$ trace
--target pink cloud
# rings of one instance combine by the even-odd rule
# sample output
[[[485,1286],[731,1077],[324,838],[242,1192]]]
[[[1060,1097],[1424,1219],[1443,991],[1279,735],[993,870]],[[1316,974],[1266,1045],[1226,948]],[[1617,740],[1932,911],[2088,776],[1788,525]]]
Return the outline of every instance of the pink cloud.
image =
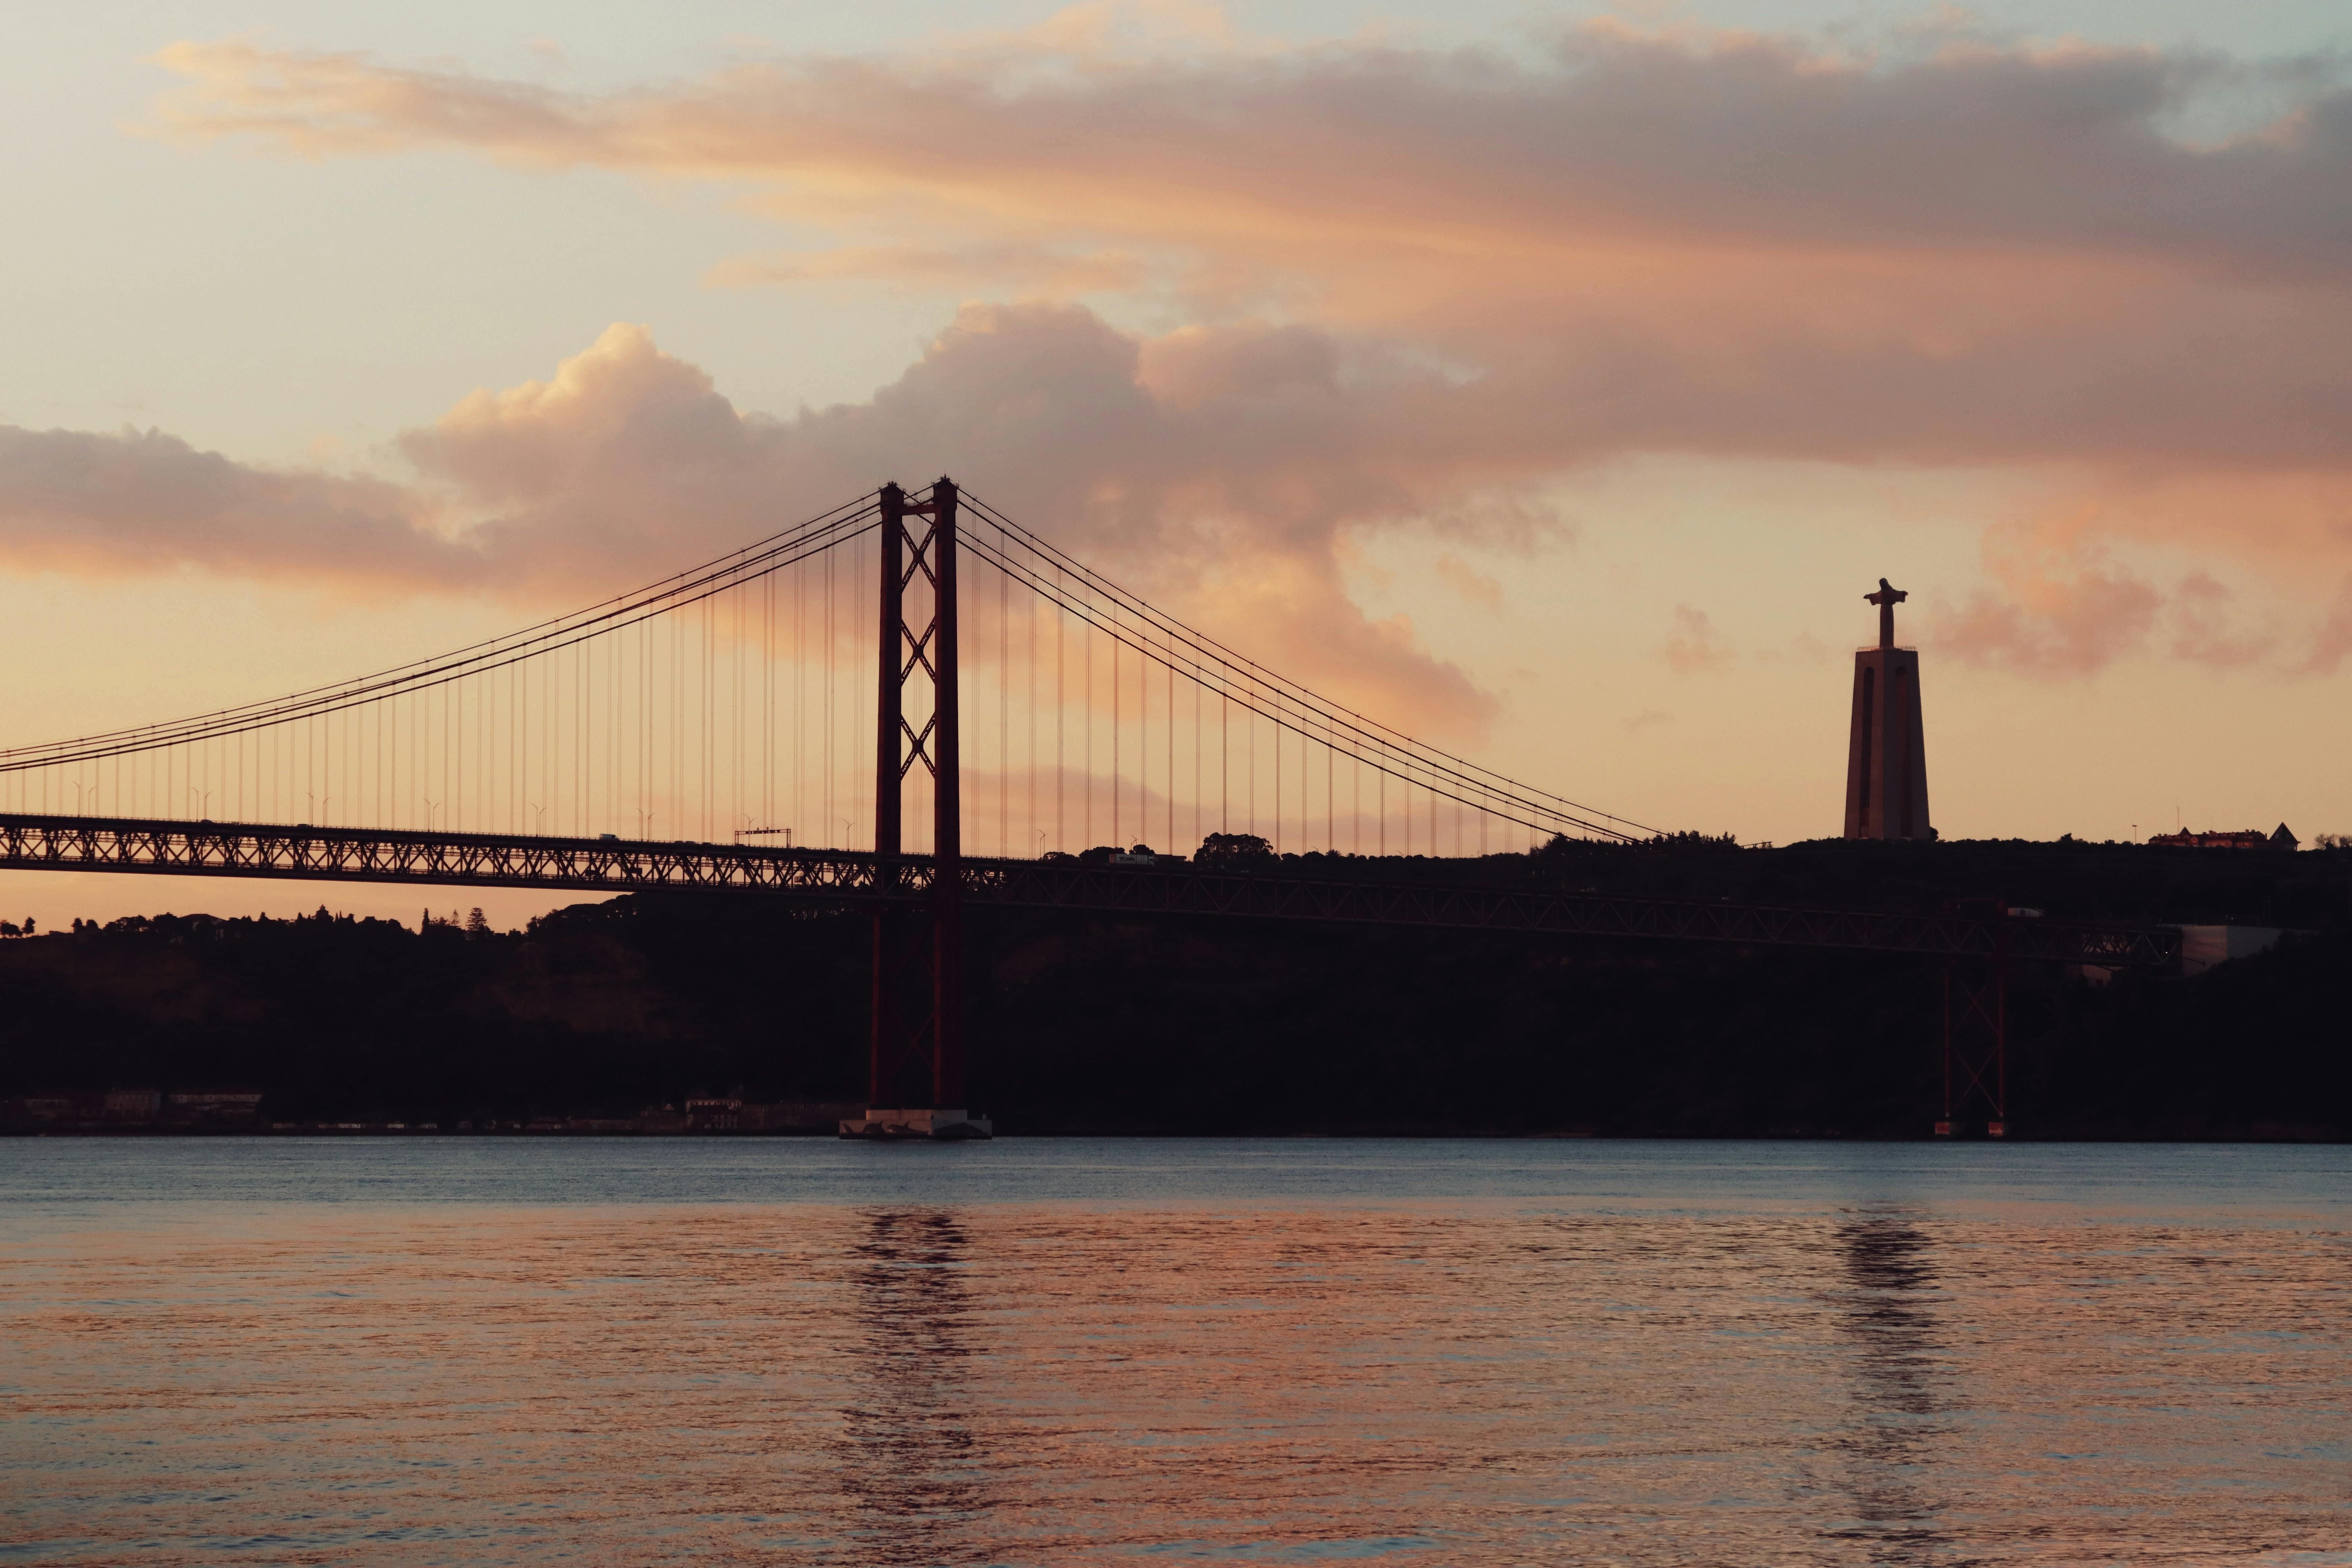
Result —
[[[1097,5],[1035,32],[908,57],[808,58],[736,68],[699,81],[598,94],[236,43],[173,45],[157,57],[186,84],[157,105],[157,130],[191,142],[245,137],[309,158],[451,148],[526,168],[596,167],[756,184],[755,209],[837,230],[849,244],[806,255],[718,259],[711,276],[731,283],[910,285],[1056,296],[1140,289],[1204,331],[1151,345],[1146,384],[1183,397],[1167,374],[1268,376],[1296,404],[1316,375],[1429,380],[1427,439],[1467,468],[1552,467],[1639,450],[1874,462],[2345,466],[2339,416],[2352,386],[2352,94],[2326,62],[2311,62],[2284,112],[2230,141],[2194,146],[2166,133],[2169,120],[2242,83],[2252,68],[2154,49],[2028,49],[1947,37],[1932,51],[1859,57],[1783,37],[1601,26],[1567,32],[1537,61],[1371,45],[1257,48],[1187,23],[1179,47],[1111,47],[1123,12]],[[1290,323],[1299,338],[1226,326],[1252,315]]]
[[[2303,673],[2333,675],[2352,654],[2352,580],[2347,580],[2336,595],[2332,607],[2313,640],[2309,652],[2300,667]]]
[[[2155,590],[2119,571],[2095,568],[2063,576],[2045,577],[2032,584],[2031,593],[2015,598],[1979,590],[1955,614],[1932,617],[1933,645],[1937,651],[1956,654],[1966,662],[2001,666],[2030,674],[2077,677],[2096,673],[2122,656],[2138,650],[2155,623],[2163,601]]]
[[[1998,587],[1975,593],[1958,609],[1930,613],[1930,643],[1968,661],[2066,679],[2095,674],[2118,660],[2159,649],[2174,658],[2216,670],[2269,664],[2282,639],[2273,625],[2243,625],[2233,591],[2204,570],[2190,570],[2168,591],[2115,555],[2111,541],[2121,533],[2096,512],[2077,510],[1997,527],[1987,536],[1987,567]]]
[[[526,165],[611,167],[875,191],[1065,227],[1096,221],[1197,245],[1257,222],[1270,238],[1406,234],[1452,247],[1608,234],[1799,247],[2099,250],[2305,271],[2352,269],[2352,237],[2336,219],[2352,152],[2352,99],[2317,61],[2301,98],[2269,124],[2216,146],[2192,146],[2164,133],[2166,119],[2248,74],[2212,55],[2082,46],[2041,50],[1958,40],[1912,56],[1838,53],[1791,37],[1601,25],[1559,33],[1547,61],[1361,45],[1103,55],[1088,37],[1045,33],[903,58],[816,57],[733,68],[698,82],[592,95],[341,55],[268,51],[247,43],[174,43],[155,58],[187,84],[157,104],[158,129],[186,140],[256,135],[310,157],[450,146]]]
[[[474,552],[444,534],[440,511],[430,499],[397,483],[242,465],[161,432],[130,429],[112,435],[0,426],[0,554],[26,567],[103,575],[192,568],[232,575],[308,582],[373,591],[387,582],[446,588],[479,583],[483,565]]]
[[[1722,643],[1706,613],[1687,605],[1676,605],[1674,613],[1675,630],[1662,647],[1661,656],[1676,675],[1716,672],[1728,667],[1733,657],[1730,649]]]
[[[945,247],[891,245],[848,247],[828,251],[730,258],[709,268],[703,280],[714,288],[744,288],[821,284],[845,288],[1006,287],[1027,297],[1060,299],[1101,292],[1131,292],[1147,284],[1152,269],[1139,257],[1114,251],[1071,253],[1036,245],[1001,244]]]
[[[904,375],[868,401],[778,419],[739,412],[699,369],[662,352],[644,328],[618,323],[546,380],[473,395],[396,444],[415,476],[405,483],[260,470],[156,435],[111,437],[0,428],[0,557],[101,574],[189,569],[388,593],[484,592],[542,601],[584,600],[728,551],[895,477],[917,484],[944,470],[1103,570],[1167,602],[1214,635],[1435,736],[1474,737],[1496,708],[1456,667],[1429,656],[1403,620],[1370,621],[1347,595],[1340,562],[1349,531],[1414,514],[1418,484],[1443,497],[1447,480],[1375,444],[1390,418],[1376,390],[1359,406],[1324,378],[1297,398],[1185,369],[1185,345],[1158,357],[1182,394],[1165,402],[1142,383],[1143,347],[1080,309],[1035,305],[971,308]]]
[[[1505,605],[1505,595],[1499,580],[1471,566],[1458,556],[1449,552],[1440,553],[1434,563],[1436,575],[1465,601],[1489,612],[1501,612]]]
[[[2216,668],[2230,668],[2263,661],[2276,644],[2275,637],[2264,630],[2244,630],[2231,624],[2230,610],[2235,594],[2203,572],[2193,572],[2178,584],[2170,602],[2170,651],[2178,658]]]
[[[2016,48],[1953,37],[1923,52],[1856,55],[1780,37],[1586,27],[1534,61],[1362,44],[1286,50],[1239,42],[1212,15],[1166,14],[1137,47],[1131,13],[1098,5],[1034,31],[900,57],[798,58],[603,95],[241,43],[174,45],[158,57],[184,84],[157,105],[156,130],[191,142],[238,137],[313,159],[453,149],[524,169],[593,167],[752,185],[751,208],[833,229],[843,243],[812,254],[712,259],[728,285],[962,287],[1034,297],[1139,289],[1179,324],[1146,337],[1040,300],[971,307],[873,399],[778,419],[743,412],[641,330],[618,326],[542,383],[476,395],[397,444],[413,476],[374,482],[246,468],[158,437],[0,431],[0,552],[25,561],[224,572],[567,597],[657,574],[888,478],[954,472],[1088,559],[1242,637],[1286,636],[1328,680],[1383,686],[1434,721],[1476,727],[1492,704],[1400,624],[1371,621],[1348,599],[1339,565],[1378,529],[1519,544],[1567,534],[1536,493],[1562,474],[1633,454],[2044,468],[2088,497],[2078,526],[1988,536],[1988,590],[1934,622],[1937,642],[1967,658],[2068,679],[2147,649],[2209,665],[2261,664],[2282,647],[2329,647],[2242,586],[2266,578],[2275,599],[2352,567],[2352,549],[2325,528],[2351,493],[2352,94],[2327,61],[2309,62],[2285,111],[2234,138],[2192,146],[2165,128],[2245,80],[2252,67],[2162,49]],[[1687,605],[1664,652],[1676,669],[1716,668],[1727,654]]]

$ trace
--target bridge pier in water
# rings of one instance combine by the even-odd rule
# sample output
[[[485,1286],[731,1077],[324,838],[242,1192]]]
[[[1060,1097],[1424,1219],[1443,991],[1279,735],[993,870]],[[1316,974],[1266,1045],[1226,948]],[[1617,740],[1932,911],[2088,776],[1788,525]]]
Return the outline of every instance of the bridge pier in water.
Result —
[[[962,984],[961,742],[957,605],[958,487],[942,476],[924,502],[912,502],[895,482],[880,490],[879,648],[875,847],[877,889],[883,896],[872,918],[872,976],[868,1091],[866,1115],[841,1122],[843,1138],[969,1140],[992,1137],[992,1123],[967,1109],[964,1079]],[[929,886],[914,888],[903,854],[903,785],[919,762],[933,783],[933,837]],[[908,717],[905,698],[919,668],[929,678],[932,709],[919,731]],[[929,587],[931,616],[919,633],[908,615],[907,591],[919,576]],[[908,520],[929,519],[919,539]]]

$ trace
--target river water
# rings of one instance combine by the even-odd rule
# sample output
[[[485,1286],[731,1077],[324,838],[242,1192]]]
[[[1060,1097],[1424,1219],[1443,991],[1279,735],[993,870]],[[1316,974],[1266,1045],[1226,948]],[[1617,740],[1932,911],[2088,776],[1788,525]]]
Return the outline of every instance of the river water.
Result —
[[[2352,1563],[2352,1151],[2345,1148],[1614,1142],[1004,1140],[990,1145],[885,1147],[820,1141],[425,1139],[0,1142],[0,1561],[122,1563],[1101,1563],[1156,1562],[1639,1564]]]

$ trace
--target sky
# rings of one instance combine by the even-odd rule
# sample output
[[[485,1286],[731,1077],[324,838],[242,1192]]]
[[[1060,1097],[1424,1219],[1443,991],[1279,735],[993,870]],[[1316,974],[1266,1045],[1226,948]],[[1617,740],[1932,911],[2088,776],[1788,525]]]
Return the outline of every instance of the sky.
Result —
[[[667,573],[880,481],[947,472],[1247,652],[1501,770],[1648,823],[1786,843],[1838,830],[1851,650],[1875,634],[1865,594],[1884,575],[1909,592],[1901,635],[1920,647],[1931,798],[1945,837],[2118,837],[2187,826],[2351,831],[2352,479],[2352,8],[2319,4],[1715,5],[22,5],[0,13],[0,604],[18,654],[0,709],[7,745],[178,716],[441,650]],[[0,913],[45,924],[163,909],[415,910],[479,901],[509,924],[551,901],[530,895],[0,874]]]

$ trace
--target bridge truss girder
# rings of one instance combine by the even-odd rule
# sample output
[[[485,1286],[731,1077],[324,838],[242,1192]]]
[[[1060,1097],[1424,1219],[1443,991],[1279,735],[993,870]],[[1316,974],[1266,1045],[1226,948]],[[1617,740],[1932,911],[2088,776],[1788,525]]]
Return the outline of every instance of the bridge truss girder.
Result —
[[[870,900],[876,891],[876,864],[872,856],[830,851],[736,848],[719,845],[127,819],[66,818],[0,815],[0,868],[626,892],[702,889]]]

